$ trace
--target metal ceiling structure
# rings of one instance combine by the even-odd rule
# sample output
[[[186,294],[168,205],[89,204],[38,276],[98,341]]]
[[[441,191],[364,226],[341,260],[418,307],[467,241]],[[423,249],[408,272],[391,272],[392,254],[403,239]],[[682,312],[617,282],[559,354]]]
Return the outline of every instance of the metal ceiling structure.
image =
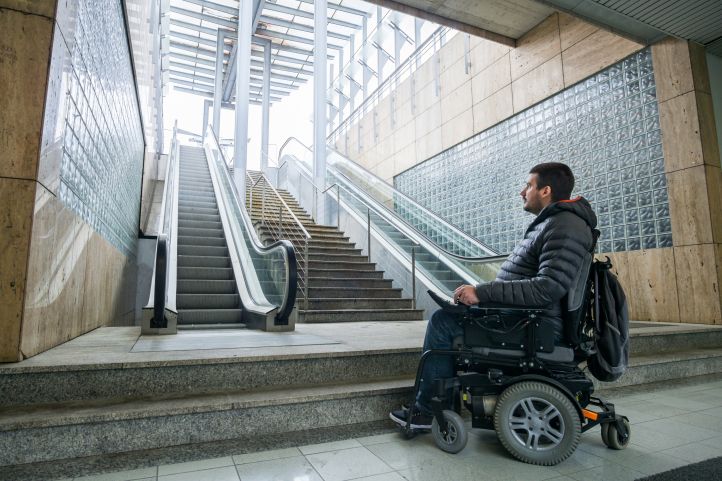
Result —
[[[225,107],[234,104],[239,0],[171,0],[166,2],[162,24],[164,62],[163,71],[166,82],[178,90],[212,98],[216,84],[217,56],[220,32],[222,39],[222,102]],[[314,13],[312,0],[253,0],[253,34],[251,69],[251,103],[260,105],[262,101],[261,92],[263,84],[264,46],[270,42],[271,102],[279,101],[313,76]],[[371,5],[367,10],[358,7],[360,1],[351,6],[347,0],[328,1],[328,59],[335,59],[352,40],[353,33],[361,29],[362,19],[370,16]]]

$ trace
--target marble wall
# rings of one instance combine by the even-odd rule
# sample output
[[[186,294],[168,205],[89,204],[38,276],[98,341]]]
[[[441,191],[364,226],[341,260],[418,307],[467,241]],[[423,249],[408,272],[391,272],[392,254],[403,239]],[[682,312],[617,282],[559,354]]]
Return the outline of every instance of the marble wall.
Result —
[[[132,325],[135,291],[135,262],[99,235],[76,211],[71,209],[60,200],[61,172],[69,86],[70,64],[76,44],[74,32],[78,0],[0,0],[0,84],[5,89],[0,98],[0,217],[3,229],[0,241],[0,327],[4,334],[0,339],[0,362],[17,361],[36,354],[102,325]]]

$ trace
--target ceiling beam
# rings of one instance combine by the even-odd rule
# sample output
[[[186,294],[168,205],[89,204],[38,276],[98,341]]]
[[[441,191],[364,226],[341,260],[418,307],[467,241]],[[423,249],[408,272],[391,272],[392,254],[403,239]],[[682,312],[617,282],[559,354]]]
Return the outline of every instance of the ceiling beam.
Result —
[[[313,19],[313,12],[310,12],[281,5],[274,3],[267,3],[264,9],[278,12],[310,19]],[[330,17],[328,19],[328,23],[356,30],[361,29],[361,25],[359,25]]]
[[[371,3],[393,10],[442,25],[450,27],[456,30],[512,47],[516,48],[516,39],[500,34],[456,20],[451,19],[392,0],[365,0]],[[306,2],[306,0],[298,0]]]
[[[198,12],[174,6],[170,6],[170,12],[172,13],[202,20],[227,28],[233,29],[237,28],[237,22],[233,22],[233,21]]]

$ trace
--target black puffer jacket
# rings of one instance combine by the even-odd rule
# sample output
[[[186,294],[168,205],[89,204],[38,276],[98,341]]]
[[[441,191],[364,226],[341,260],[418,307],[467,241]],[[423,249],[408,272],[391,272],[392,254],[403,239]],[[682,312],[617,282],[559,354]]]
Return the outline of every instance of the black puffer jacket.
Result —
[[[587,200],[579,197],[572,200],[552,203],[542,210],[526,230],[524,238],[502,265],[495,281],[476,286],[476,292],[481,304],[497,303],[528,307],[539,307],[545,310],[544,317],[553,322],[557,336],[561,336],[562,327],[561,308],[561,301],[570,288],[584,256],[592,247],[592,229],[596,227],[597,219]]]

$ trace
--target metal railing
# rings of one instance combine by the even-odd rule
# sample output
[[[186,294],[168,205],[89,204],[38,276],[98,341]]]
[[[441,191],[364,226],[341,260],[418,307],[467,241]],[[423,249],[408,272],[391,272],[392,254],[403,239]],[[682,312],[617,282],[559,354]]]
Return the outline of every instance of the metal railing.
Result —
[[[443,44],[443,40],[448,33],[452,31],[452,28],[442,26],[435,30],[431,36],[427,39],[387,78],[367,97],[343,120],[339,124],[336,128],[331,131],[327,137],[327,143],[332,144],[356,121],[363,115],[367,113],[374,107],[379,104],[380,100],[401,82],[413,74],[421,63],[429,58],[437,51],[438,45]]]
[[[312,237],[302,223],[263,173],[255,174],[259,176],[255,180],[250,172],[246,172],[247,200],[247,207],[255,224],[260,222],[264,234],[270,237],[270,242],[285,240],[290,241],[296,254],[297,266],[297,279],[298,291],[302,294],[304,309],[308,309],[309,289],[309,275],[308,271],[309,261],[309,245]]]

